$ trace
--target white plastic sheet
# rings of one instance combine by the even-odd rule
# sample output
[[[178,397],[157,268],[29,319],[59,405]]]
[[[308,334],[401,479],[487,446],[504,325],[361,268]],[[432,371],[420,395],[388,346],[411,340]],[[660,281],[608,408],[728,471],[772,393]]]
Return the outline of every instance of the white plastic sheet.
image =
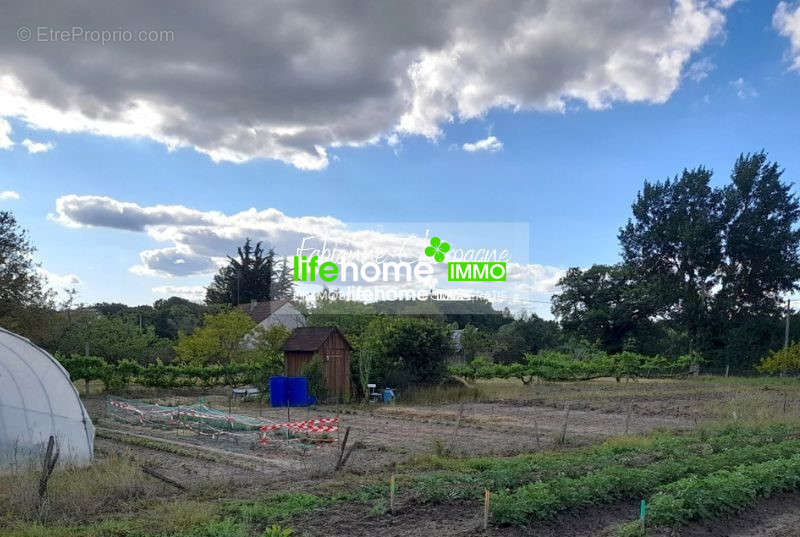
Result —
[[[50,435],[55,436],[60,453],[60,462],[87,463],[92,460],[95,429],[66,370],[49,354],[21,336],[0,328],[0,466],[21,461],[32,456],[39,456],[46,447]]]

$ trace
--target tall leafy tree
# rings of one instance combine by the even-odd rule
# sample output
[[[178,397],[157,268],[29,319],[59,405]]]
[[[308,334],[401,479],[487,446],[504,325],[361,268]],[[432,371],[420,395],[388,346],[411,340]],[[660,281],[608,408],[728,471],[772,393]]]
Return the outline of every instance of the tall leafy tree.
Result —
[[[731,174],[731,184],[724,188],[724,214],[726,223],[723,244],[723,258],[719,273],[719,289],[715,297],[712,339],[712,359],[721,365],[727,364],[735,368],[747,367],[783,341],[782,317],[782,296],[796,289],[796,283],[800,276],[800,260],[798,256],[800,233],[796,228],[800,210],[797,197],[791,193],[791,185],[782,181],[782,171],[776,163],[768,161],[766,153],[762,152],[739,156]]]
[[[45,279],[37,272],[37,268],[32,258],[35,249],[29,241],[26,231],[21,228],[11,212],[0,211],[0,325],[27,334],[32,310],[52,307],[52,296],[47,288]]]
[[[771,315],[779,312],[782,295],[797,289],[796,283],[800,277],[800,259],[797,254],[800,243],[800,230],[794,229],[800,215],[800,207],[797,196],[791,193],[791,184],[781,182],[782,172],[776,163],[768,161],[765,152],[739,156],[733,168],[730,185],[724,188],[724,216],[726,220],[720,286],[717,296],[720,306],[732,317],[743,313],[751,315]]]
[[[714,286],[718,281],[718,273],[723,257],[723,234],[725,227],[722,192],[709,184],[713,173],[704,167],[698,167],[670,180],[652,183],[646,181],[632,206],[633,216],[619,233],[623,259],[647,284],[669,316],[677,320],[686,328],[691,345],[699,344],[698,335],[707,330]]]
[[[561,292],[552,297],[552,310],[565,331],[587,341],[598,344],[608,352],[620,352],[629,340],[636,337],[651,324],[650,318],[658,312],[658,306],[647,283],[639,279],[632,265],[618,264],[614,265],[594,265],[588,269],[570,268],[562,279],[558,282]]]
[[[259,241],[254,248],[249,237],[243,246],[238,248],[236,257],[228,257],[230,263],[220,269],[207,289],[206,298],[206,304],[229,304],[236,305],[254,300],[259,301],[266,301],[278,298],[290,298],[293,292],[290,268],[285,264],[281,271],[276,270],[275,251],[271,249],[265,251]]]
[[[252,355],[242,343],[244,338],[251,332],[256,325],[249,316],[240,310],[234,310],[213,315],[206,315],[202,326],[196,329],[191,335],[179,334],[178,341],[175,346],[176,360],[180,362],[196,365],[202,365],[210,363],[226,363],[243,360]]]

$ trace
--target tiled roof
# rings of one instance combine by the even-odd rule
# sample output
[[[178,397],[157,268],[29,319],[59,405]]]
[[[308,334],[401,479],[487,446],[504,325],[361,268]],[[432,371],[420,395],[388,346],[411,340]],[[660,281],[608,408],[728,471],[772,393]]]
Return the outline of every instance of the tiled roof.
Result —
[[[238,308],[248,314],[256,323],[260,323],[284,305],[290,301],[287,299],[279,300],[240,304]]]
[[[322,346],[332,333],[339,332],[337,328],[332,326],[320,327],[299,327],[294,330],[282,347],[282,351],[297,352],[315,352]],[[349,346],[349,342],[342,336],[342,337]]]

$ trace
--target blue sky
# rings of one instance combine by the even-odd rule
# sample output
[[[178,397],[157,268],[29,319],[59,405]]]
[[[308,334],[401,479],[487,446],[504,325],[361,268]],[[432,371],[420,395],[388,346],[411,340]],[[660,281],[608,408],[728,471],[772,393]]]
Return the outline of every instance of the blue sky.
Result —
[[[764,149],[785,168],[787,180],[800,181],[800,106],[800,72],[792,68],[796,55],[791,39],[796,35],[800,44],[800,18],[775,23],[776,2],[743,1],[724,8],[721,26],[692,48],[677,70],[674,88],[649,90],[656,93],[643,100],[618,96],[599,109],[562,88],[563,110],[551,110],[535,100],[504,106],[485,105],[477,115],[457,110],[452,120],[437,120],[440,132],[435,138],[401,129],[377,128],[375,139],[344,139],[325,145],[327,165],[311,170],[285,159],[256,156],[216,162],[188,134],[178,149],[169,150],[160,137],[145,132],[113,137],[92,128],[51,123],[20,110],[0,109],[11,128],[9,136],[14,145],[0,151],[0,191],[16,191],[20,198],[0,200],[0,210],[11,210],[30,234],[43,267],[52,274],[77,276],[80,300],[149,303],[166,295],[158,287],[196,288],[211,280],[208,272],[172,276],[130,270],[141,263],[140,252],[174,246],[170,240],[156,240],[153,229],[128,230],[101,224],[86,225],[76,213],[59,219],[56,203],[62,196],[98,196],[143,207],[175,205],[201,212],[217,211],[229,216],[251,209],[276,209],[288,217],[332,217],[346,223],[381,222],[380,232],[404,233],[403,222],[436,230],[436,222],[513,222],[530,224],[526,263],[549,268],[547,279],[566,267],[615,262],[618,258],[617,230],[628,218],[631,203],[644,179],[662,179],[699,164],[713,168],[717,181],[724,182],[738,153]],[[463,146],[493,136],[503,146],[493,151],[466,151]],[[22,143],[24,139],[53,144],[49,150],[31,154]],[[548,300],[547,285],[531,295],[536,300]],[[160,102],[173,97],[180,106],[180,95],[163,91]],[[462,234],[450,240],[467,242],[475,228]],[[17,65],[12,72],[24,81],[26,67]],[[544,312],[548,306],[536,302],[527,309]],[[798,6],[790,3],[781,8],[790,16]],[[80,79],[60,81],[78,86]],[[0,41],[0,66],[5,63]],[[529,77],[545,76],[534,69]]]

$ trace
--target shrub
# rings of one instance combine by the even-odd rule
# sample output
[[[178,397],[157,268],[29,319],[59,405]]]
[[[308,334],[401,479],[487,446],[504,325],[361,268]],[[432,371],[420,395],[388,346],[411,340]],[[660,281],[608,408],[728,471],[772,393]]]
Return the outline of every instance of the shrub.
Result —
[[[452,342],[446,325],[432,319],[411,317],[381,316],[371,321],[362,338],[362,348],[373,356],[373,382],[384,385],[397,386],[406,386],[410,384],[434,384],[439,382],[446,372],[445,359],[452,354]]]
[[[757,366],[758,371],[769,373],[789,373],[796,374],[800,373],[800,343],[795,343],[777,351],[772,351],[769,355],[765,356]]]

